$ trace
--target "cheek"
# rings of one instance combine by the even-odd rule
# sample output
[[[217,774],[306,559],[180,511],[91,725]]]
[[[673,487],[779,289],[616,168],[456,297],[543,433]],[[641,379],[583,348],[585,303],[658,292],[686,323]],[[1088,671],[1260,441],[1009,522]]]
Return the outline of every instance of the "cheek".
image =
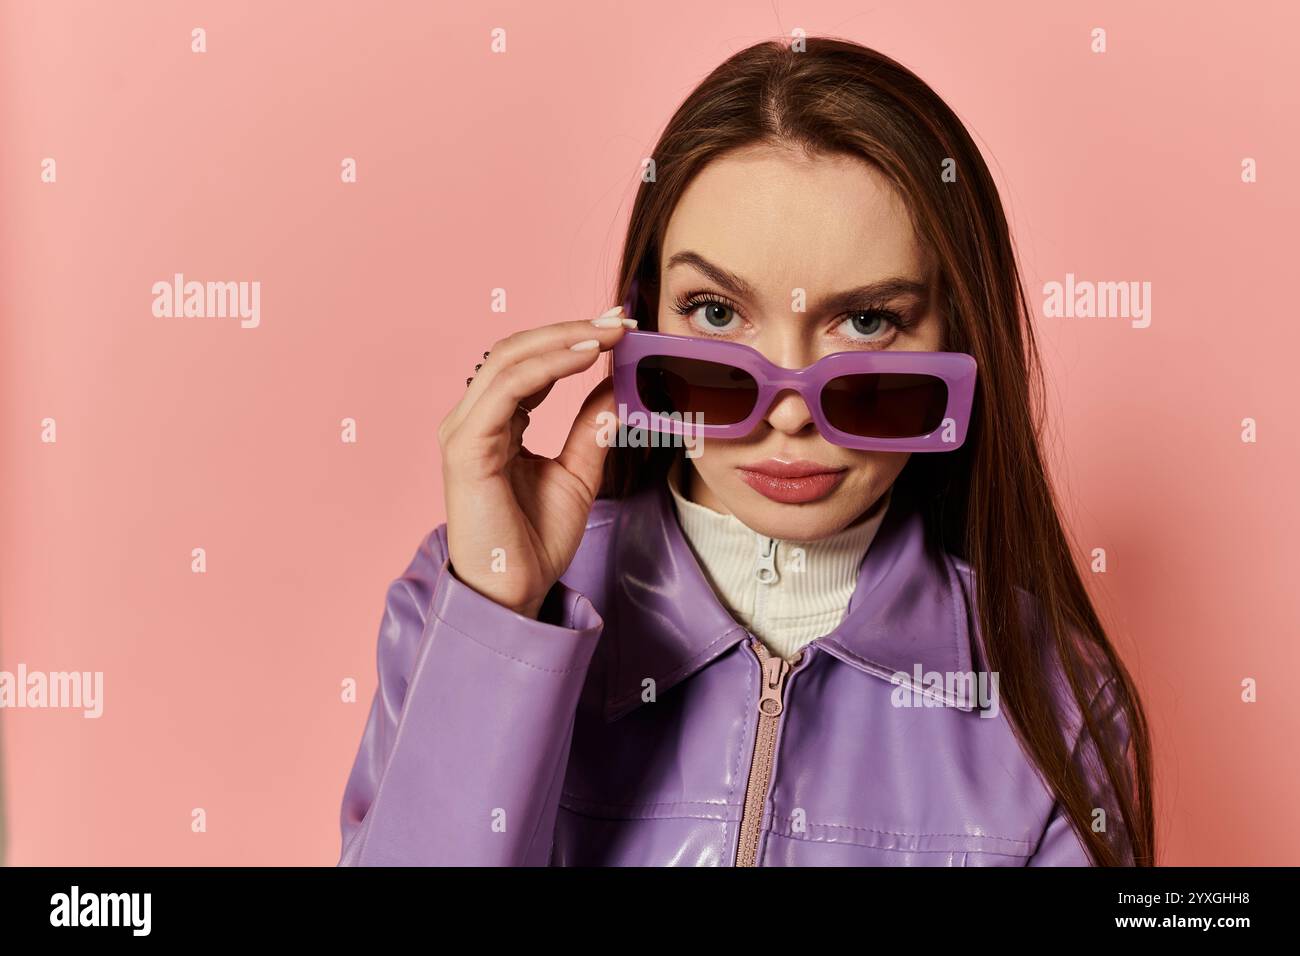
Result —
[[[709,443],[705,442],[702,446],[700,455],[691,460],[691,466],[712,484],[714,477],[733,470],[734,464],[738,461],[731,449],[719,442]]]
[[[845,462],[852,469],[855,474],[876,474],[889,470],[891,460],[894,456],[886,452],[870,451],[840,450],[847,457]]]
[[[865,492],[879,493],[892,484],[908,461],[911,453],[879,452],[856,452],[850,465],[853,485]]]
[[[755,449],[756,445],[751,434],[748,438],[732,439],[704,439],[699,443],[700,453],[695,460],[695,465],[707,467],[707,462],[711,459],[716,463],[727,462],[732,464],[751,460],[756,457]]]

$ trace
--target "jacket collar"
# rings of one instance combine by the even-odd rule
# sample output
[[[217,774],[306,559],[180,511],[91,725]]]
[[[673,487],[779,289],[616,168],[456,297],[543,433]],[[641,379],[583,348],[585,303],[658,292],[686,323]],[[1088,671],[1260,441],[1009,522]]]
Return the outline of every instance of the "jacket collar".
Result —
[[[676,519],[666,484],[662,481],[624,500],[617,514],[611,553],[612,588],[604,632],[610,641],[606,683],[605,718],[612,722],[641,704],[645,679],[654,679],[655,694],[663,693],[750,635],[732,618],[712,590]],[[867,675],[942,698],[947,705],[971,711],[972,704],[948,697],[940,687],[929,690],[915,679],[930,672],[965,673],[972,669],[972,639],[963,584],[950,556],[936,554],[927,544],[923,517],[909,494],[895,486],[886,514],[860,566],[857,583],[843,620],[832,632],[808,644]]]

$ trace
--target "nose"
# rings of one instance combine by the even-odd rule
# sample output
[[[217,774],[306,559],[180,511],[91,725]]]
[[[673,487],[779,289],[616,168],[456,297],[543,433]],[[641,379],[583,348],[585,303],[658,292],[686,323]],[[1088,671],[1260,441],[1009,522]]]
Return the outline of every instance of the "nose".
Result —
[[[769,330],[771,334],[763,337],[762,341],[755,344],[768,360],[784,369],[801,369],[812,363],[816,359],[800,327],[786,327],[779,325]],[[765,421],[776,431],[792,436],[815,427],[809,408],[802,397],[792,389],[785,389],[776,394],[765,416]]]
[[[765,417],[768,424],[775,430],[787,435],[794,436],[814,425],[809,408],[801,396],[793,390],[787,389],[777,394]]]

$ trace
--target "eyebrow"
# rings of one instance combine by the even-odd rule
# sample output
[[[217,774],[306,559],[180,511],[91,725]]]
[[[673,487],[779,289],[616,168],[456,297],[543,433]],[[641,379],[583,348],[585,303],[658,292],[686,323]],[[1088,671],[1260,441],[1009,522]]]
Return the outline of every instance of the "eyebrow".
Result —
[[[836,311],[860,309],[870,304],[884,302],[906,295],[928,297],[930,290],[929,283],[917,278],[905,276],[891,276],[880,280],[824,297],[810,311]],[[696,252],[688,250],[674,254],[668,261],[666,270],[682,264],[691,266],[736,297],[751,299],[755,297],[753,288],[745,279],[711,262]]]

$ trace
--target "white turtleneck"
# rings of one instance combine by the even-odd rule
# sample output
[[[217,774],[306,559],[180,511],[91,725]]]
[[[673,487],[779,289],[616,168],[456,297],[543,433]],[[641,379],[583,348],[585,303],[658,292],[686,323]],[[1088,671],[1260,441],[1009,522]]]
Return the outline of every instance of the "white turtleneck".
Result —
[[[681,459],[669,471],[668,482],[681,528],[717,596],[735,619],[761,640],[774,653],[788,659],[809,642],[832,631],[841,622],[857,583],[860,565],[885,515],[892,488],[875,514],[828,537],[813,541],[770,538],[751,530],[733,515],[717,512],[684,497],[680,487]]]

